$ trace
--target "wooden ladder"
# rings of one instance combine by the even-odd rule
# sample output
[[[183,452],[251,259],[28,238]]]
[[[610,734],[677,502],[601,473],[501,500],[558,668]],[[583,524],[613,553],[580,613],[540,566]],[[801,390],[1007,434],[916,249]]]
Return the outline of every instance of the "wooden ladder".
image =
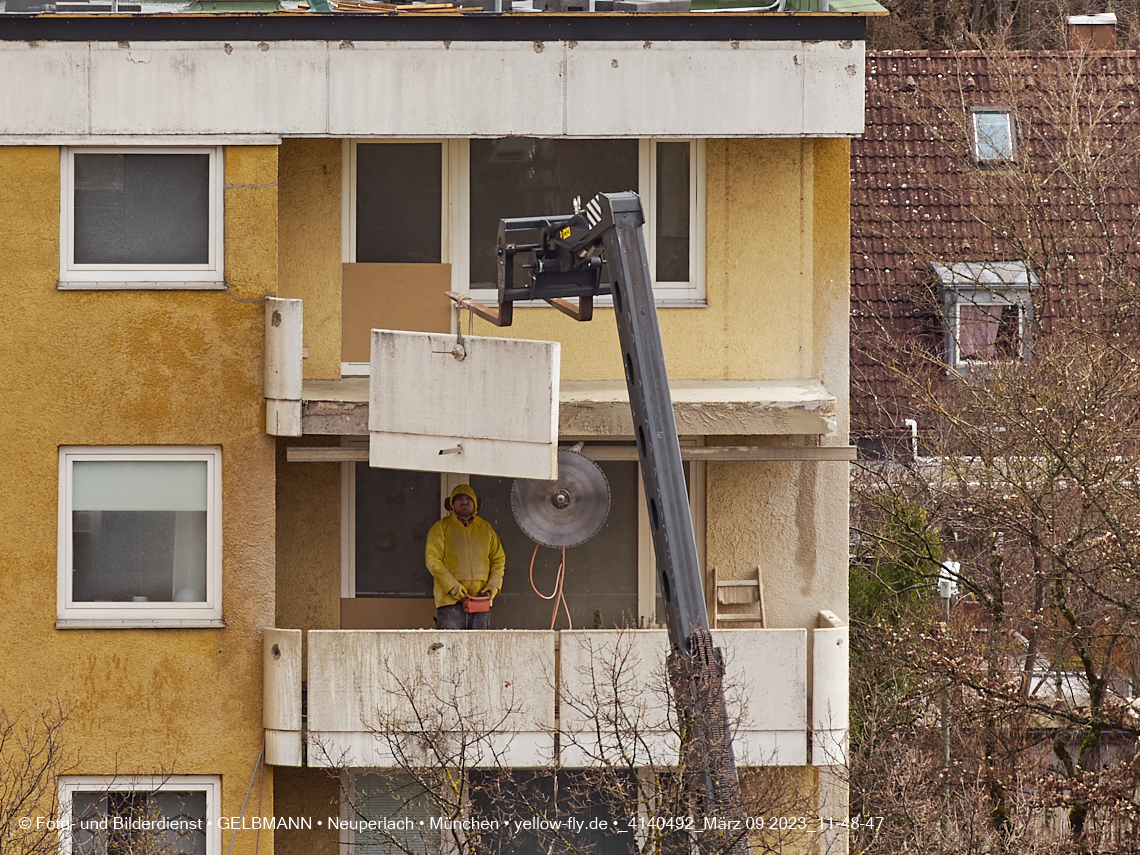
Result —
[[[740,622],[759,623],[761,627],[767,627],[766,610],[761,571],[757,566],[754,578],[734,580],[717,580],[714,607],[715,626],[719,627],[723,623],[736,623]],[[742,606],[744,605],[754,606],[750,611],[722,613],[721,606]],[[713,568],[714,578],[717,571]]]

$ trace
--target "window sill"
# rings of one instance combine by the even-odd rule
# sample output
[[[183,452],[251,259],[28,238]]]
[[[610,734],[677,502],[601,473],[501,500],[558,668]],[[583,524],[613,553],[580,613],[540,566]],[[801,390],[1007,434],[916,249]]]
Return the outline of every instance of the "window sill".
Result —
[[[213,280],[209,281],[75,281],[62,279],[57,281],[57,290],[226,290],[226,282]]]
[[[224,619],[206,619],[114,618],[57,618],[54,628],[63,630],[74,629],[112,629],[135,628],[226,628]]]
[[[708,308],[709,305],[705,297],[677,297],[662,295],[655,297],[654,303],[657,308]],[[515,309],[542,309],[555,310],[543,300],[527,300],[514,302]],[[607,295],[595,299],[594,308],[613,308],[612,297]],[[490,308],[495,308],[498,303],[491,299],[484,299],[479,295],[469,291],[470,295],[483,305]]]

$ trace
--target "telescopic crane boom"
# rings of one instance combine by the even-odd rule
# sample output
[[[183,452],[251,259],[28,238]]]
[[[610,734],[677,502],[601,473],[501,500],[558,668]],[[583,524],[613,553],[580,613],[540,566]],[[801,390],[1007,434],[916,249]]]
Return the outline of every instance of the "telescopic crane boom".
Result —
[[[644,216],[638,194],[630,193],[600,194],[573,215],[500,220],[498,236],[498,307],[491,309],[465,296],[450,292],[449,297],[497,326],[510,326],[514,301],[542,299],[578,320],[591,320],[594,297],[610,294],[615,312],[660,583],[671,644],[669,669],[682,726],[682,749],[703,816],[743,820],[740,787],[733,758],[723,686],[723,658],[712,643],[681,457],[643,233]],[[738,855],[749,852],[745,834],[721,842],[716,849]],[[517,244],[511,238],[522,233],[539,236],[537,243]],[[516,258],[520,256],[527,283],[515,283]]]

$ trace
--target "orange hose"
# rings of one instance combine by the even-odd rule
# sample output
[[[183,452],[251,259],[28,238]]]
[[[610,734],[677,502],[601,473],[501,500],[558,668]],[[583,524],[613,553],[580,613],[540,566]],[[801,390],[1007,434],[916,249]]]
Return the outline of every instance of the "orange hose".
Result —
[[[539,545],[537,542],[532,556],[529,569],[529,578],[532,589],[539,597],[545,600],[555,600],[550,629],[554,630],[560,603],[566,615],[569,629],[573,629],[571,616],[564,595],[564,583],[566,563],[565,548],[562,548],[562,559],[556,575],[556,581],[554,591],[549,595],[545,595],[537,589],[534,580],[533,571]]]

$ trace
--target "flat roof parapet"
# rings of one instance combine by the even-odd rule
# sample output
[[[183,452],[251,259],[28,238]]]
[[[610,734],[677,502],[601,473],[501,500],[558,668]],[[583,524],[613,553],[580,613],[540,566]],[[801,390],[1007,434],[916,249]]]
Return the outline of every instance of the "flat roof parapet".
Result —
[[[110,14],[104,13],[48,14],[4,13],[0,41],[113,42],[178,41],[516,41],[864,41],[866,14],[812,13],[688,12],[500,13],[465,8],[448,14],[317,13],[290,11],[267,13],[210,13]]]

